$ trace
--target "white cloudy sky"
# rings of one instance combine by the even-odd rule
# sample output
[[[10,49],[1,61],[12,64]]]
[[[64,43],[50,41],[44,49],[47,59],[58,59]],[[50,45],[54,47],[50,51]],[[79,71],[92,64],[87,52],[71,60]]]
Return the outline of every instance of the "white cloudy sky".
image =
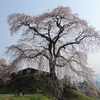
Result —
[[[5,47],[9,46],[16,43],[16,42],[20,37],[20,35],[14,35],[14,37],[12,37],[10,36],[9,25],[7,23],[7,16],[15,12],[16,13],[22,13],[24,12],[25,14],[32,15],[42,14],[43,11],[47,11],[48,9],[52,10],[50,9],[57,7],[58,5],[65,6],[69,6],[71,9],[73,14],[74,13],[78,13],[80,18],[83,19],[87,20],[91,26],[92,25],[95,29],[96,27],[96,30],[100,30],[100,0],[0,0],[0,57],[2,57],[6,59],[8,62],[8,58],[7,57],[3,55],[5,51]],[[95,70],[98,75],[100,72],[100,51],[97,53],[93,54],[89,54],[88,59],[89,66]]]

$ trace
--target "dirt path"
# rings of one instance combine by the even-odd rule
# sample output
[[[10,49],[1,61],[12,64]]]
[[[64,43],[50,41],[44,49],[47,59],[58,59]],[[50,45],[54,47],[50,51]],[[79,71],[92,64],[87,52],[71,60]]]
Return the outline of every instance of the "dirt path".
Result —
[[[0,97],[10,97],[14,96],[14,94],[0,94]]]
[[[0,94],[0,97],[10,97],[14,96],[14,94]],[[25,96],[34,95],[32,94],[25,94]]]

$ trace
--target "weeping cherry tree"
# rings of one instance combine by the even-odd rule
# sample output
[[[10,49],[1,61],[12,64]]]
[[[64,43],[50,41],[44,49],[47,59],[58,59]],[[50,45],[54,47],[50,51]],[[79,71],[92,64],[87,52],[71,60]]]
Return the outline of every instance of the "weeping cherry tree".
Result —
[[[87,54],[90,52],[94,52],[98,50],[100,46],[100,36],[98,31],[87,23],[87,21],[78,17],[78,14],[72,14],[72,12],[69,7],[65,7],[59,6],[57,8],[53,9],[51,10],[53,11],[48,10],[48,11],[41,14],[42,15],[33,16],[27,15],[23,13],[22,14],[18,13],[14,13],[8,16],[8,23],[10,27],[10,31],[12,36],[15,34],[21,33],[21,38],[16,45],[11,45],[13,46],[7,47],[6,53],[12,57],[13,61],[12,65],[13,67],[17,64],[21,64],[25,62],[25,63],[38,66],[37,68],[43,67],[44,69],[48,69],[49,67],[50,76],[54,81],[56,74],[56,69],[63,68],[65,73],[66,74],[70,72],[83,77],[89,80],[90,77],[94,75],[94,74],[91,68],[87,67]],[[64,73],[58,73],[62,75]]]

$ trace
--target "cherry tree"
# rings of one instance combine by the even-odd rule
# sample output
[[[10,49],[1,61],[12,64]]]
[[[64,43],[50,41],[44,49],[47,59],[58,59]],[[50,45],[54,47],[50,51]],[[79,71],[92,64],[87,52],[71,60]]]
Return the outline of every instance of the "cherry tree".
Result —
[[[3,86],[6,84],[6,81],[4,80],[4,77],[3,78],[1,73],[3,73],[3,75],[6,75],[7,73],[5,73],[5,71],[2,70],[8,67],[8,64],[6,63],[6,60],[0,57],[0,87]],[[4,73],[5,73],[5,74]]]
[[[8,66],[5,59],[1,58],[0,59],[0,69],[4,67],[7,67]]]
[[[18,65],[17,67],[15,66],[16,67],[11,67],[12,63],[14,63],[14,60],[11,64],[7,64],[5,59],[1,58],[0,59],[0,78],[2,82],[3,80],[4,84],[6,81],[6,84],[9,79],[10,81],[10,77],[11,73],[19,71],[18,70]]]
[[[60,75],[66,73],[68,74],[70,72],[71,74],[74,73],[80,76],[85,77],[88,81],[94,74],[91,68],[87,67],[87,54],[90,52],[94,52],[98,50],[100,46],[100,38],[99,31],[96,31],[93,27],[89,25],[87,21],[78,17],[78,14],[72,14],[72,12],[69,7],[65,7],[59,6],[57,8],[53,9],[51,10],[53,11],[48,10],[48,11],[41,14],[42,15],[33,16],[27,15],[23,13],[22,14],[18,13],[14,13],[8,16],[8,23],[10,27],[10,31],[12,36],[15,34],[21,33],[21,38],[16,45],[11,45],[13,46],[7,47],[6,53],[13,58],[14,61],[13,66],[24,63],[24,62],[31,65],[36,66],[39,68],[49,69],[50,75],[52,79],[55,79],[56,74],[57,70],[55,69],[63,68],[64,72],[64,73],[60,73],[60,70],[59,73]]]

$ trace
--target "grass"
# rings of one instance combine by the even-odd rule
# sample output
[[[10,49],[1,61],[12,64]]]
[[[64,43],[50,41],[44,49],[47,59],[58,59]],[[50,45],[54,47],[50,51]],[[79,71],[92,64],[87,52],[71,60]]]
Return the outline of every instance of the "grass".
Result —
[[[37,94],[37,93],[33,95],[23,96],[16,96],[4,95],[0,95],[0,100],[59,100],[57,98],[48,96],[45,96],[41,94]],[[78,98],[73,97],[73,99],[67,99],[70,100],[96,100],[89,97],[78,91],[74,90],[73,90],[78,96]],[[99,100],[100,100],[100,99],[99,98]]]
[[[11,97],[4,95],[6,96],[0,96],[0,100],[57,100],[54,96],[54,98],[42,95],[43,94],[33,94],[35,95],[26,96],[22,97],[24,96],[19,96],[13,97],[15,96],[9,96]]]
[[[94,100],[84,94],[76,90],[73,90],[78,96],[77,100]]]

